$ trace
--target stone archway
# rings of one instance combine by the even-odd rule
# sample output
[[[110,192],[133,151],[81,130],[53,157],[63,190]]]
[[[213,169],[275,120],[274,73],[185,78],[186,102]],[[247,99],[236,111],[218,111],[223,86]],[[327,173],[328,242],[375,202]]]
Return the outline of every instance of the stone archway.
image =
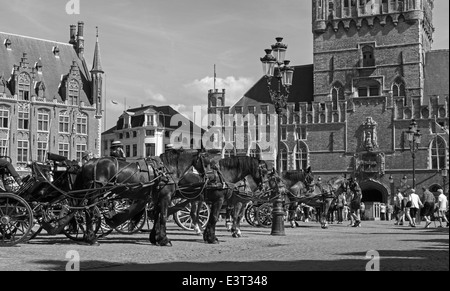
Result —
[[[389,200],[389,190],[384,185],[377,181],[371,180],[361,181],[360,185],[363,195],[362,201],[365,202],[376,202],[385,203],[387,204]]]

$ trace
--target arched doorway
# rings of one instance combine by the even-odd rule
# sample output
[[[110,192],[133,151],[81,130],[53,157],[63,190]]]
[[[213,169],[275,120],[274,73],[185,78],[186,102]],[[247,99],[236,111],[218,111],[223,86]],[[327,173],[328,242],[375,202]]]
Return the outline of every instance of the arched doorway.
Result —
[[[381,220],[381,210],[382,206],[386,210],[389,199],[389,192],[387,188],[382,184],[376,181],[372,180],[367,180],[360,183],[360,185],[362,192],[362,201],[365,205],[365,209],[363,219],[372,220]]]

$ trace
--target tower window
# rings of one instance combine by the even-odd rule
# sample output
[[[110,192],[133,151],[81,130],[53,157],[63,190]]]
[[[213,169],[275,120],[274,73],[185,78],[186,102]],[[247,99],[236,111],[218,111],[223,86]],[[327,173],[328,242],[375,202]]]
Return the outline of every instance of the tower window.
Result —
[[[396,97],[405,97],[406,95],[405,85],[403,81],[399,79],[398,79],[394,82],[393,87],[393,96]]]
[[[362,50],[363,63],[363,67],[374,67],[375,65],[374,48],[370,46],[364,46]]]
[[[79,85],[77,81],[73,80],[69,83],[68,101],[68,105],[78,105],[79,93]]]
[[[344,90],[343,86],[339,83],[336,83],[333,87],[331,91],[333,107],[333,110],[338,110],[338,101],[341,100],[345,100]]]
[[[18,82],[18,91],[19,89],[18,99],[24,101],[29,101],[30,99],[30,87],[31,83],[30,78],[28,74],[23,73],[19,75]]]

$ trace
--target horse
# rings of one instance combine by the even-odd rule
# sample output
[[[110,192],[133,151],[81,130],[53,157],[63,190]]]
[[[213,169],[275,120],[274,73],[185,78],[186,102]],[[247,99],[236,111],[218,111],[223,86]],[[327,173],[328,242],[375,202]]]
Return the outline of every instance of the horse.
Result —
[[[218,177],[222,182],[222,187],[219,187],[207,189],[206,199],[209,200],[215,199],[215,203],[212,205],[210,218],[205,228],[203,235],[205,241],[209,243],[219,243],[215,233],[215,226],[219,218],[221,208],[226,199],[228,205],[232,210],[232,224],[231,231],[233,237],[237,238],[241,237],[240,224],[245,211],[245,207],[252,199],[254,196],[248,193],[253,193],[262,188],[267,172],[267,163],[254,157],[242,156],[233,156],[222,159],[210,156],[203,165],[210,170],[212,169],[216,171]],[[245,195],[237,187],[238,184],[244,182],[244,179],[247,179],[246,184],[250,191],[244,191]]]
[[[97,237],[93,227],[93,220],[94,214],[90,205],[96,205],[101,198],[106,201],[114,195],[120,199],[129,199],[135,201],[130,207],[118,213],[112,211],[105,215],[105,220],[108,225],[113,228],[138,215],[145,207],[150,198],[152,193],[155,192],[159,184],[164,178],[159,161],[154,159],[145,159],[145,167],[136,162],[130,162],[112,157],[105,157],[97,159],[93,159],[84,164],[81,168],[75,180],[74,187],[74,192],[78,192],[80,197],[80,207],[83,203],[88,205],[86,212],[86,232],[83,240],[90,245],[98,245]]]

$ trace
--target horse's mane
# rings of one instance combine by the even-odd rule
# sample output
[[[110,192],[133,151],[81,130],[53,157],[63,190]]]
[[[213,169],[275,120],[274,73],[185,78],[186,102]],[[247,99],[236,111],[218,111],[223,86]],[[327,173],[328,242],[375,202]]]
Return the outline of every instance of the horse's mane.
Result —
[[[258,158],[245,156],[231,156],[233,157],[228,157],[219,161],[220,168],[226,170],[232,170],[236,169],[240,171],[250,171],[251,173],[255,173],[258,169],[259,166],[261,162]]]
[[[285,171],[287,172],[283,172],[282,175],[283,178],[291,181],[302,182],[304,181],[306,175],[305,175],[304,171]]]
[[[187,162],[191,163],[191,159],[193,155],[198,154],[198,150],[187,150],[180,148],[182,149],[171,149],[160,155],[160,158],[163,163],[164,164],[173,166]]]

